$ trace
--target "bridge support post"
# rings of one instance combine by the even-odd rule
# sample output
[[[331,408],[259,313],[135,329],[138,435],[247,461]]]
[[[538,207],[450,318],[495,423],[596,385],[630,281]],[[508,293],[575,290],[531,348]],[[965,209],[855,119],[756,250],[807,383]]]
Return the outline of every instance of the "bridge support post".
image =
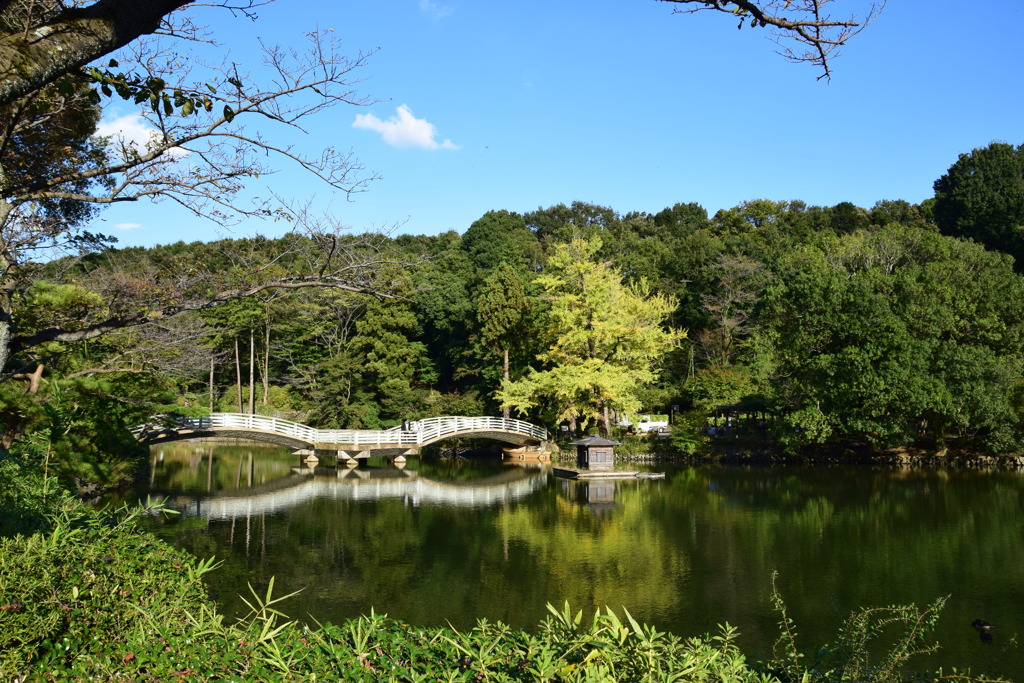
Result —
[[[341,451],[330,451],[323,449],[316,449],[315,452],[318,457],[329,461],[336,458],[340,462],[348,457]]]
[[[337,450],[331,454],[336,457],[338,467],[354,468],[358,466],[358,457],[369,457],[366,452],[355,451]]]
[[[339,462],[342,462],[350,460],[364,459],[370,457],[371,452],[366,450],[347,450],[339,449],[334,454]]]
[[[298,457],[300,462],[309,462],[316,463],[319,459],[319,455],[315,450],[309,449],[297,449],[293,451],[293,455]]]

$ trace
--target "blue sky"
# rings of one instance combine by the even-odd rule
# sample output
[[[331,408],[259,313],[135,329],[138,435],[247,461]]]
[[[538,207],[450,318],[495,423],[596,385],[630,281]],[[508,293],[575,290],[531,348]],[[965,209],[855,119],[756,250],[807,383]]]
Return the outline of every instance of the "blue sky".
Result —
[[[579,200],[628,211],[655,212],[679,202],[698,202],[711,213],[750,199],[801,200],[826,206],[846,200],[868,208],[882,198],[920,202],[932,195],[932,184],[961,154],[994,141],[1024,143],[1024,1],[998,0],[967,4],[956,0],[891,0],[876,22],[853,40],[833,65],[832,83],[817,80],[818,70],[779,58],[761,28],[737,30],[735,21],[718,14],[672,15],[672,5],[648,0],[486,3],[457,0],[340,0],[334,3],[280,0],[262,9],[254,24],[207,7],[195,11],[236,62],[255,63],[257,42],[299,46],[309,29],[333,29],[350,53],[378,49],[360,75],[359,92],[377,101],[368,107],[337,107],[309,121],[308,134],[293,141],[308,152],[329,145],[347,149],[380,178],[349,200],[280,162],[281,173],[254,181],[255,194],[272,190],[295,201],[307,201],[357,232],[374,228],[414,234],[460,233],[488,210],[526,211]],[[250,221],[225,231],[166,202],[120,205],[103,213],[91,228],[117,237],[121,247],[283,232],[285,225]],[[865,7],[866,0],[841,0],[851,12]],[[107,121],[134,114],[123,107],[108,113]]]

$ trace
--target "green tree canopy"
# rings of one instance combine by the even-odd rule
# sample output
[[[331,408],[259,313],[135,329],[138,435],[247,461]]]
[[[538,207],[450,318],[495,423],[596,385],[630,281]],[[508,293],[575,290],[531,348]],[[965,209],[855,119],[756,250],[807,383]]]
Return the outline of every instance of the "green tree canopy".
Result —
[[[934,210],[936,223],[943,234],[972,239],[989,248],[1010,254],[1016,260],[1018,271],[1024,270],[1024,144],[1016,147],[1006,143],[995,142],[986,147],[976,149],[968,154],[960,154],[958,159],[941,178],[934,182],[935,197]]]
[[[618,214],[611,208],[574,200],[570,206],[563,204],[538,209],[524,215],[524,220],[547,250],[557,245],[580,239],[588,240],[599,236],[605,248],[609,248],[614,224],[619,220]]]
[[[527,226],[525,221],[520,214],[503,211],[489,211],[471,224],[462,237],[462,247],[478,270],[488,272],[493,270],[503,263],[513,266],[519,270],[534,269],[541,259],[541,249],[537,237]]]
[[[608,410],[637,413],[641,408],[638,392],[657,379],[662,357],[685,333],[662,326],[678,303],[670,297],[652,293],[645,281],[627,286],[609,263],[594,260],[602,245],[601,239],[589,240],[577,239],[557,247],[537,281],[550,305],[544,331],[548,348],[537,357],[544,369],[532,369],[521,379],[504,382],[498,396],[503,404],[523,414],[543,403],[551,407],[551,417],[557,421],[580,418],[584,421],[603,419],[608,430]]]
[[[865,438],[883,446],[912,442],[919,430],[927,427],[941,447],[948,428],[981,435],[992,449],[1009,447],[1019,421],[1018,394],[1024,360],[1020,346],[1024,338],[1024,281],[1013,272],[1008,257],[924,230],[894,226],[876,233],[860,232],[828,240],[820,247],[804,247],[791,254],[783,264],[762,320],[776,366],[773,382],[785,424],[784,441],[815,444],[833,436]]]
[[[523,328],[529,307],[522,280],[512,266],[504,262],[484,284],[483,292],[479,300],[477,312],[480,326],[480,339],[485,348],[495,349],[502,358],[502,379],[507,382],[510,378],[510,349],[524,338]],[[506,405],[503,416],[509,417],[509,409]]]

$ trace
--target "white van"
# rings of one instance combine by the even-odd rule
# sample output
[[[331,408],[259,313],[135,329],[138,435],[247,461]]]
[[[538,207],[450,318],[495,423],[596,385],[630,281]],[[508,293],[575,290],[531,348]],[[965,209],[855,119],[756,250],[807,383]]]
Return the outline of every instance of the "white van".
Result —
[[[668,421],[652,421],[646,418],[640,420],[636,426],[636,431],[639,433],[660,432],[664,428],[668,427]]]

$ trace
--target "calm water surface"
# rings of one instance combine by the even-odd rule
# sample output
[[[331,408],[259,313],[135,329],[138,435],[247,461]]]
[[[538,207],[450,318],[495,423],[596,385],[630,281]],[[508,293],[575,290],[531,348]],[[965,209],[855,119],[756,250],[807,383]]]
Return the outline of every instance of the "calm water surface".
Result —
[[[1011,635],[1024,631],[1024,478],[1018,473],[939,472],[858,467],[660,467],[667,479],[585,483],[556,479],[547,468],[503,465],[498,461],[417,460],[398,470],[377,459],[355,470],[300,467],[288,450],[254,446],[176,444],[153,449],[151,487],[135,493],[164,495],[182,515],[158,523],[163,537],[201,557],[214,555],[225,563],[210,579],[211,592],[228,614],[242,614],[247,581],[260,591],[275,576],[275,593],[301,592],[283,605],[291,617],[338,621],[374,610],[417,624],[469,627],[481,616],[529,629],[545,617],[547,603],[585,609],[626,607],[639,620],[683,636],[707,633],[726,621],[741,630],[741,647],[752,653],[766,653],[778,633],[771,598],[773,572],[808,652],[831,638],[843,617],[858,606],[932,602],[938,596],[951,595],[936,635],[945,647],[931,665],[967,666],[1024,680],[1024,656],[1018,648],[1003,652]],[[997,625],[995,643],[983,645],[969,624],[978,617]]]

